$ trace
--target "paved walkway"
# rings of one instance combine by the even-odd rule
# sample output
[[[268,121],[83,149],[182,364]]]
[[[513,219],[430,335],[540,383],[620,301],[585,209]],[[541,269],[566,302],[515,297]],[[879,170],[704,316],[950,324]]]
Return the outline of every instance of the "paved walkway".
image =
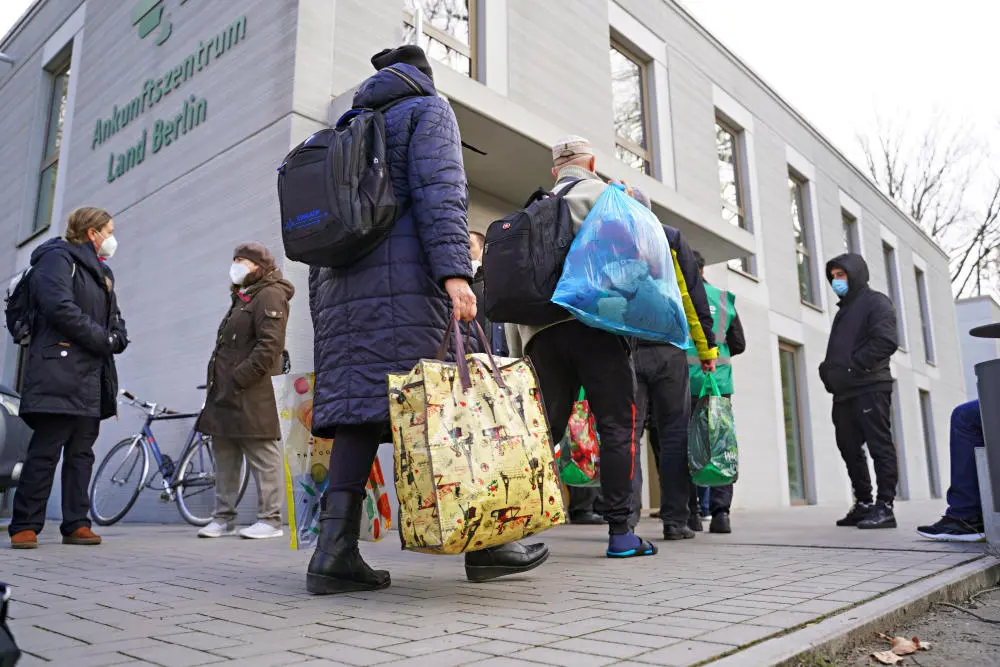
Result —
[[[392,570],[393,586],[386,591],[337,597],[312,597],[304,591],[304,571],[310,553],[289,551],[285,539],[261,542],[236,539],[198,540],[188,526],[121,525],[101,531],[107,542],[98,548],[61,546],[55,524],[43,533],[38,551],[0,550],[0,577],[14,585],[12,631],[27,654],[20,667],[50,663],[78,667],[113,665],[159,665],[165,667],[223,664],[257,667],[296,665],[519,666],[690,665],[722,655],[982,556],[984,545],[952,545],[921,540],[913,531],[915,524],[935,520],[944,503],[899,503],[900,530],[867,532],[833,526],[844,508],[803,507],[768,513],[740,512],[733,515],[734,535],[701,534],[693,540],[660,544],[660,556],[620,562],[600,558],[607,534],[601,527],[561,527],[542,536],[553,550],[551,561],[529,575],[479,585],[465,582],[461,559],[400,552],[395,536],[361,547],[372,564]],[[656,539],[658,522],[645,520],[643,534]]]

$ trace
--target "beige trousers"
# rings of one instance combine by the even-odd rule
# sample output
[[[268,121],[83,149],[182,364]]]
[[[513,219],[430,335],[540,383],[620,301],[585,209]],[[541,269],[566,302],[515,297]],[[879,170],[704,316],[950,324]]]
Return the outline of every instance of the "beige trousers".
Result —
[[[284,492],[283,455],[279,441],[255,439],[234,439],[213,437],[213,445],[216,463],[216,504],[214,518],[231,526],[235,523],[237,515],[237,503],[241,478],[241,457],[245,456],[250,470],[255,478],[258,490],[258,503],[257,520],[271,525],[277,528],[281,527],[281,511]]]

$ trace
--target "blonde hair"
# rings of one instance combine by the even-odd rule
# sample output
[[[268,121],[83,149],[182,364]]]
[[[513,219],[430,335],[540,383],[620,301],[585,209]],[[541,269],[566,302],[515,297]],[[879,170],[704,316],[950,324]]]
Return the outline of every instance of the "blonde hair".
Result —
[[[112,220],[111,214],[103,209],[95,207],[81,207],[72,211],[68,217],[65,238],[68,242],[80,244],[88,242],[87,232],[91,229],[100,230]]]

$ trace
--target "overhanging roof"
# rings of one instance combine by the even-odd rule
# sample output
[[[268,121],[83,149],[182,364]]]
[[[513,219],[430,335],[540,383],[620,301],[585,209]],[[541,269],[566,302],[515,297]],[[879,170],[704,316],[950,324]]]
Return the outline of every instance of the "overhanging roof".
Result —
[[[448,100],[456,113],[463,141],[484,154],[466,148],[463,154],[469,184],[516,206],[521,205],[536,188],[552,186],[550,146],[569,132],[483,85],[445,67],[437,67],[435,71],[435,84],[440,94]],[[623,180],[642,189],[651,199],[654,211],[662,222],[680,229],[692,247],[699,249],[711,264],[757,252],[753,234],[724,222],[718,210],[705,210],[654,178],[638,172],[610,155],[596,151],[598,169],[603,176]],[[349,108],[354,89],[336,98],[331,107],[331,123]]]

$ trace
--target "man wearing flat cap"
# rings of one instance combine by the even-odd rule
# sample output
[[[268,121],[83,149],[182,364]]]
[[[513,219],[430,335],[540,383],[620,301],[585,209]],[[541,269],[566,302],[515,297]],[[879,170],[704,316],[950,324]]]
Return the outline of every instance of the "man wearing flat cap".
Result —
[[[606,555],[610,558],[627,558],[657,554],[656,545],[635,535],[629,524],[632,505],[635,441],[635,378],[628,339],[615,334],[584,325],[567,312],[563,318],[541,325],[515,325],[508,336],[512,354],[519,355],[514,345],[521,345],[536,369],[554,442],[562,438],[574,402],[582,385],[595,419],[600,440],[601,472],[601,495],[597,506],[609,526],[609,540]],[[553,174],[557,181],[553,191],[567,203],[576,233],[608,184],[595,172],[596,161],[590,141],[578,136],[570,136],[552,145]]]

